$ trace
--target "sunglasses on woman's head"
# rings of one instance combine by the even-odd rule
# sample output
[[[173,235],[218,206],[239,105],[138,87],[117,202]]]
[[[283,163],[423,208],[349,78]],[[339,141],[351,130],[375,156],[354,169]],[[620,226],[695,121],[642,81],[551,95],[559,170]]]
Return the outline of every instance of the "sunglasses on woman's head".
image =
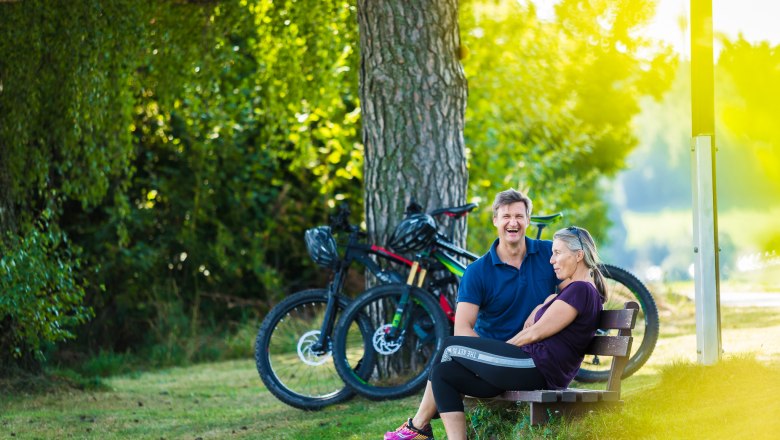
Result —
[[[578,227],[574,226],[571,226],[566,229],[569,231],[575,233],[578,239],[582,249],[584,250],[584,246],[582,240],[581,241],[580,231]]]

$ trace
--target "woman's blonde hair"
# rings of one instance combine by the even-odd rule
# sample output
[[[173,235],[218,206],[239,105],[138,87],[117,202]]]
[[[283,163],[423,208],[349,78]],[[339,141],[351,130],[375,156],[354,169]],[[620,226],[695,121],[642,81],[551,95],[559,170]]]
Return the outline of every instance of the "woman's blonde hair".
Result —
[[[584,255],[583,261],[590,270],[597,289],[604,303],[607,299],[607,292],[605,279],[599,268],[600,261],[594,240],[590,234],[586,229],[573,226],[556,231],[553,237],[554,240],[561,240],[569,250],[574,251],[582,250]]]

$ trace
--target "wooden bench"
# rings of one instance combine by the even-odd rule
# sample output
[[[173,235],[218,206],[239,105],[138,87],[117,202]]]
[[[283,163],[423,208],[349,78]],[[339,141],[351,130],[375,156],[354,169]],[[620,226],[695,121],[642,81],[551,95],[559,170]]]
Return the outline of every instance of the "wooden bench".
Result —
[[[586,351],[588,355],[612,356],[613,359],[607,384],[605,390],[596,390],[569,388],[561,390],[509,391],[490,399],[477,399],[467,395],[467,399],[482,400],[496,400],[514,402],[527,402],[530,406],[530,424],[535,425],[547,423],[551,415],[564,416],[575,416],[606,407],[618,407],[624,403],[620,399],[621,376],[630,356],[632,340],[631,332],[634,327],[639,308],[637,302],[629,301],[622,310],[605,310],[601,312],[599,329],[618,330],[618,335],[598,335],[593,338]]]

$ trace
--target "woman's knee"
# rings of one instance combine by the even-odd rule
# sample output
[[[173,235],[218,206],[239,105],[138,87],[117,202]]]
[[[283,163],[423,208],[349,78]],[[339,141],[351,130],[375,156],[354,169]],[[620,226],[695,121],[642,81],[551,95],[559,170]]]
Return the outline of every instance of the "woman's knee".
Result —
[[[442,374],[441,370],[442,370],[444,364],[439,363],[433,365],[429,372],[428,379],[432,384],[432,385],[438,383],[442,380]]]

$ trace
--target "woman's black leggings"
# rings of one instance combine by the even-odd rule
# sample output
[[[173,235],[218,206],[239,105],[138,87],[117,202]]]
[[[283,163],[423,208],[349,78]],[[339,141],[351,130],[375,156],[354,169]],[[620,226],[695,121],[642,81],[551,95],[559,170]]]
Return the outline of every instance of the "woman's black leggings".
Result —
[[[463,394],[484,398],[496,396],[506,390],[533,390],[546,388],[546,381],[528,354],[518,347],[501,341],[477,337],[451,336],[445,340],[444,347],[432,369],[429,378],[439,413],[458,411],[463,413],[464,409],[462,398]]]

